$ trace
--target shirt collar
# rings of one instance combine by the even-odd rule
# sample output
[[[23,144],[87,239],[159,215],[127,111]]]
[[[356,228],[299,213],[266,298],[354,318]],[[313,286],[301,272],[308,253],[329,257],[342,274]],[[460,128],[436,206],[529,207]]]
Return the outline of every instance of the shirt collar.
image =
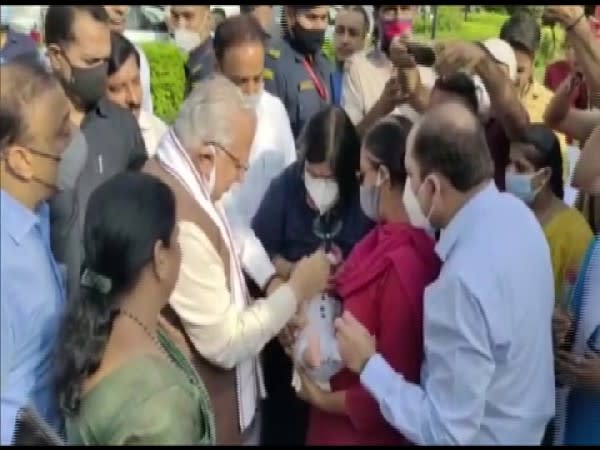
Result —
[[[468,234],[468,229],[472,226],[475,217],[480,215],[482,211],[499,192],[494,182],[490,181],[488,185],[476,194],[464,204],[451,220],[447,227],[442,231],[441,236],[436,246],[436,252],[442,261],[446,261],[450,253],[461,236]]]
[[[105,118],[109,117],[109,105],[108,103],[109,101],[105,96],[98,101],[97,105],[86,113],[86,118],[93,115],[99,116]]]
[[[2,226],[15,241],[19,245],[25,236],[40,222],[40,217],[47,213],[47,204],[43,204],[37,209],[35,213],[27,208],[4,190],[0,190],[0,210]]]

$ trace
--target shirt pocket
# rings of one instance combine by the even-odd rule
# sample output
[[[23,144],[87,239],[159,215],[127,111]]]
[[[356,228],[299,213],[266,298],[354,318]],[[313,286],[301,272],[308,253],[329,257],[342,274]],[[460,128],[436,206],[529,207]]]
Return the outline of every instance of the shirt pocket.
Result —
[[[307,78],[306,80],[300,81],[297,86],[297,106],[295,114],[296,118],[296,131],[300,132],[305,123],[321,109],[323,103],[315,86],[313,81]]]

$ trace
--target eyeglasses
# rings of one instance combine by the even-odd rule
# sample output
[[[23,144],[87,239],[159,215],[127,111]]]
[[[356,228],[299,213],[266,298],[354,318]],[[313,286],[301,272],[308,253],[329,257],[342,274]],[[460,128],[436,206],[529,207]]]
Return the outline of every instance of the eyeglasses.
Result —
[[[230,159],[234,165],[236,169],[240,171],[247,172],[249,168],[247,164],[242,163],[239,159],[228,150],[220,144],[216,142],[211,141],[206,143],[206,145],[211,145],[216,148],[224,152]]]

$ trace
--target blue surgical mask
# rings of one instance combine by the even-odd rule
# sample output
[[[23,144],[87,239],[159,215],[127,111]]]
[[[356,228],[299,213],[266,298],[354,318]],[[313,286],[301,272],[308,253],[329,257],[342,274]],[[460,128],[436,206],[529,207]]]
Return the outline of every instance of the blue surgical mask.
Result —
[[[506,186],[506,191],[520,199],[528,205],[532,204],[539,190],[539,189],[534,190],[532,186],[532,180],[536,174],[522,174],[511,172],[506,172],[505,182]]]

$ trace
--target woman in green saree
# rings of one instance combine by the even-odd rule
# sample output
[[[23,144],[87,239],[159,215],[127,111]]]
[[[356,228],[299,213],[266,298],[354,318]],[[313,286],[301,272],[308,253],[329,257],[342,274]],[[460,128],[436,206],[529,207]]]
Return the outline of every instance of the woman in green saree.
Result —
[[[174,197],[169,188],[157,179],[143,173],[122,173],[100,186],[91,196],[85,216],[84,245],[86,257],[79,296],[67,308],[59,342],[57,366],[57,392],[61,409],[65,415],[67,442],[74,445],[215,445],[214,419],[209,398],[203,383],[186,356],[176,344],[178,338],[160,317],[160,311],[166,305],[177,280],[181,259],[176,222]]]

